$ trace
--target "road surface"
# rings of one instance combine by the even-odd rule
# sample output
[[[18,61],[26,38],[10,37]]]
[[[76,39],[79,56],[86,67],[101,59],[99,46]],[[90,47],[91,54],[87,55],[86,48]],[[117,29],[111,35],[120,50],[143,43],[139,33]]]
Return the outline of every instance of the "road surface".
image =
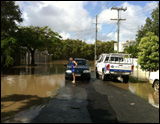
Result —
[[[66,84],[63,88],[58,91],[58,95],[46,106],[39,112],[39,114],[30,122],[35,123],[41,123],[45,122],[50,123],[56,123],[60,122],[69,123],[121,123],[159,123],[159,109],[158,109],[154,107],[143,99],[136,95],[135,95],[128,91],[115,86],[110,84],[111,81],[103,81],[96,79],[91,79],[91,81],[90,82],[80,81],[82,80],[77,81],[75,86],[71,84],[71,81],[67,81],[65,82]],[[122,83],[118,81],[117,81],[117,83]]]

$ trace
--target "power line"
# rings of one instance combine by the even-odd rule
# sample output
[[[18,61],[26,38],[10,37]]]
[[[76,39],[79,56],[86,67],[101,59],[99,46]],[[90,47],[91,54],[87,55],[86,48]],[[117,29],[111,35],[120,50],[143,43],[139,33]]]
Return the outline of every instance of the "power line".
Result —
[[[146,12],[144,12],[145,9],[143,11],[140,11],[140,10],[136,11],[132,13],[129,13],[129,14],[134,14],[132,15],[133,18],[133,15],[137,16],[137,15],[140,15],[143,14],[151,10],[147,10]],[[128,15],[128,14],[125,17],[131,17],[131,15]],[[150,8],[157,5],[157,4],[154,5],[153,6],[147,7]],[[140,12],[140,13],[136,13],[136,12]],[[147,8],[146,8],[147,9]],[[136,15],[135,14],[136,14]]]
[[[73,34],[76,35],[85,35],[94,34],[90,32],[91,33],[87,33],[83,34],[85,33],[77,34]]]
[[[73,31],[76,32],[83,32],[93,30],[95,30],[95,28],[91,29],[89,29],[78,31]]]
[[[111,38],[116,32],[117,34],[117,30],[110,36]],[[111,40],[111,39],[110,38],[110,40]]]
[[[96,8],[96,14],[98,14],[97,10],[99,7],[100,2],[99,0]],[[100,10],[100,9],[99,8],[99,10]]]
[[[123,28],[129,31],[133,32],[133,29],[135,33],[135,30],[138,30],[138,28],[133,28],[129,29],[123,26],[122,25]]]
[[[113,36],[116,32],[117,34],[117,30],[114,32],[113,33],[111,36],[105,36],[110,40],[114,40],[110,38]],[[103,41],[105,41],[104,38]]]
[[[118,3],[122,1],[120,1],[116,2],[118,1],[115,2],[115,0],[113,4],[111,4],[112,1],[109,1],[111,3],[106,6],[106,8],[109,8],[118,4],[120,4]],[[97,12],[98,16],[101,10],[100,8],[99,11]],[[107,1],[107,2],[108,2],[108,1]]]
[[[106,33],[107,34],[111,32],[113,32],[111,31],[115,28],[116,24],[116,23],[112,26],[111,30]]]

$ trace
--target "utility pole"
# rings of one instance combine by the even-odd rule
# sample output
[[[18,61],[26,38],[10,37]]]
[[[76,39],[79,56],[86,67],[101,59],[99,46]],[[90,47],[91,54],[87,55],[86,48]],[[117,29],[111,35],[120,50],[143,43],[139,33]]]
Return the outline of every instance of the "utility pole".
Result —
[[[95,31],[95,62],[97,57],[96,53],[97,41],[97,16],[96,14],[96,19],[95,28],[96,26]]]
[[[118,19],[110,19],[113,20],[117,20],[117,54],[119,51],[119,22],[122,20],[123,20],[123,21],[127,19],[121,19],[119,17],[119,11],[121,10],[126,11],[128,9],[126,8],[122,8],[124,7],[118,8],[112,7],[111,10],[117,10],[118,12]]]

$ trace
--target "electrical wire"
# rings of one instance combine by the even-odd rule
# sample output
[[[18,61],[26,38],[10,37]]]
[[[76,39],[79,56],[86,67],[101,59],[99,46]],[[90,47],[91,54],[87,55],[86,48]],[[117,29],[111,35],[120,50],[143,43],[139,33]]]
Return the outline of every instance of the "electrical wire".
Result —
[[[133,12],[135,13],[130,13],[128,14],[133,14],[132,16],[133,18],[133,15],[137,16],[138,15],[140,15],[146,13],[151,10],[153,9],[148,10],[144,12],[145,8],[143,11],[138,10],[138,11]],[[154,6],[157,6],[157,4],[154,5],[147,8],[150,8]],[[130,15],[126,15],[125,17],[130,17]],[[140,12],[141,13],[136,13],[136,12]],[[135,14],[136,14],[136,15],[135,15]]]
[[[93,30],[95,30],[95,28],[91,29],[89,29],[78,31],[73,31],[76,32],[83,32]]]

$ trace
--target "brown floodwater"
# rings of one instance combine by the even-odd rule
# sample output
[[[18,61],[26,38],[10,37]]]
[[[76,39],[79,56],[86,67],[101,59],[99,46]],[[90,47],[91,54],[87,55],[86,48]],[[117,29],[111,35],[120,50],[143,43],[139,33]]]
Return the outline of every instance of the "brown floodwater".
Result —
[[[48,63],[38,63],[37,66],[33,67],[27,66],[26,65],[16,66],[7,71],[2,77],[1,75],[1,122],[30,122],[47,103],[54,98],[54,97],[57,93],[58,89],[62,88],[65,84],[65,80],[64,76],[65,70],[65,66],[62,64],[67,64],[68,61],[63,61],[59,60],[61,61],[56,61]],[[131,82],[127,84],[119,82],[113,82],[115,81],[109,83],[111,83],[111,84],[124,89],[128,90],[133,93],[148,101],[149,103],[155,107],[159,108],[159,93],[155,93],[153,89],[149,83],[145,82],[134,82],[136,83]],[[89,64],[91,64],[91,69],[93,74],[94,66],[94,62],[89,60]],[[95,79],[95,76],[91,77]]]
[[[62,65],[67,62],[67,61],[55,61],[55,62],[44,64],[46,63],[41,63],[34,67],[31,67],[23,65],[14,67],[7,71],[7,74],[3,74],[3,76],[1,76],[1,122],[20,122],[18,121],[25,122],[29,122],[41,109],[45,104],[49,102],[49,100],[53,98],[57,93],[56,91],[65,85],[64,75],[65,69],[66,68]]]

